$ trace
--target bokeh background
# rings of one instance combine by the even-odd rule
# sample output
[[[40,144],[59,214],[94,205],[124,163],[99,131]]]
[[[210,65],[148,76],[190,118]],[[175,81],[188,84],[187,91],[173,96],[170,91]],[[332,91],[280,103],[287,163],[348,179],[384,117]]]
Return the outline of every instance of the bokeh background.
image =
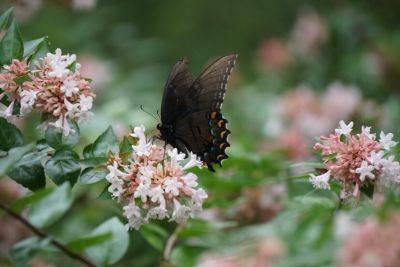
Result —
[[[234,52],[239,54],[238,62],[229,83],[223,110],[232,131],[230,153],[231,157],[215,175],[202,171],[200,179],[211,195],[201,219],[191,221],[172,257],[178,266],[273,266],[279,262],[283,266],[330,266],[337,262],[340,249],[335,233],[337,216],[323,205],[311,206],[313,213],[305,209],[303,203],[294,202],[295,197],[312,191],[307,181],[288,178],[307,172],[307,165],[301,162],[312,161],[314,137],[328,133],[335,128],[339,120],[353,120],[357,126],[372,125],[377,131],[381,129],[399,134],[400,112],[399,102],[400,70],[400,15],[400,1],[294,1],[284,0],[276,1],[254,0],[245,2],[228,0],[215,1],[97,0],[1,0],[0,7],[2,11],[13,5],[25,39],[30,40],[46,35],[51,39],[53,49],[60,47],[65,52],[77,54],[84,75],[93,79],[92,85],[97,93],[93,122],[82,126],[82,147],[110,125],[121,138],[134,125],[142,124],[153,130],[158,122],[139,109],[139,104],[154,115],[159,108],[164,85],[170,69],[178,58],[187,56],[193,75],[198,74],[205,65],[217,57]],[[116,204],[97,198],[103,184],[76,189],[78,196],[74,207],[61,222],[48,230],[66,239],[84,232],[105,219],[119,212]],[[158,243],[166,240],[164,235],[152,237],[141,232],[132,232],[129,250],[118,266],[157,266],[159,261]],[[12,244],[29,234],[4,217],[0,222],[0,264],[8,265],[8,250]],[[53,256],[43,251],[32,261],[31,266],[75,266],[73,262],[61,255]],[[10,181],[2,180],[0,197],[14,199],[25,192]],[[39,119],[34,117],[21,126],[32,140],[40,136],[34,127]],[[157,225],[167,232],[174,228],[166,223]],[[372,208],[360,207],[357,212],[371,213]]]

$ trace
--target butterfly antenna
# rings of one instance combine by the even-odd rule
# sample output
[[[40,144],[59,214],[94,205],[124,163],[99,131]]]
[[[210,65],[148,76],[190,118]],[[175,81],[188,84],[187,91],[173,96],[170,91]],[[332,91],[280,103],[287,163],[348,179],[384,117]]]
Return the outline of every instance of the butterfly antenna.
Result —
[[[161,118],[158,108],[156,112],[156,113],[158,116],[161,121]]]
[[[144,111],[143,105],[140,105],[140,109],[145,113],[149,115],[157,121],[158,121],[157,117],[152,114],[149,112],[145,110]]]

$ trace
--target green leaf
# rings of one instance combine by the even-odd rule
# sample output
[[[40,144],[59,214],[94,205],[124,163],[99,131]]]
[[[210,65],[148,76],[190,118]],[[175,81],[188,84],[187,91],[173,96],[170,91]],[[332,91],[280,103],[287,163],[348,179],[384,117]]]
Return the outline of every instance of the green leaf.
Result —
[[[36,203],[31,206],[28,213],[29,221],[34,225],[41,228],[47,227],[51,225],[61,218],[70,207],[73,201],[73,198],[70,184],[67,182],[62,185],[56,188],[50,193],[42,199]]]
[[[34,145],[32,144],[25,145],[27,146],[13,148],[8,151],[6,156],[0,158],[0,178],[10,170],[24,155],[34,149]]]
[[[13,59],[19,59],[21,60],[23,56],[23,44],[22,37],[17,24],[15,20],[13,20],[10,26],[3,39],[1,40],[0,45],[0,63],[1,65],[10,64]]]
[[[7,151],[13,147],[20,146],[23,144],[23,138],[22,134],[19,129],[5,119],[1,117],[0,118],[0,150],[2,150]]]
[[[112,237],[112,233],[108,232],[110,233],[105,233],[97,235],[88,236],[79,238],[69,242],[67,245],[68,249],[69,248],[75,252],[81,252],[89,248],[94,246],[99,245],[111,239]]]
[[[46,36],[43,41],[39,44],[36,50],[30,57],[28,61],[30,62],[28,63],[34,63],[45,57],[50,51],[50,45],[48,40]],[[30,64],[31,67],[35,66],[33,65],[35,64]]]
[[[148,225],[143,225],[140,230],[140,233],[145,240],[154,248],[158,251],[162,253],[164,246],[166,237],[165,230],[158,226],[154,224],[150,224]]]
[[[31,55],[37,51],[40,46],[41,46],[43,42],[45,42],[47,37],[43,37],[41,38],[25,42],[24,43],[24,51],[23,58],[25,58]]]
[[[120,153],[131,153],[133,150],[131,142],[130,142],[128,137],[126,136],[124,136],[123,140],[120,146]]]
[[[23,83],[27,81],[31,81],[31,79],[29,75],[30,74],[25,74],[27,75],[17,76],[18,77],[14,78],[14,82],[18,84],[18,85],[22,85]]]
[[[35,151],[37,152],[32,152],[25,155],[16,164],[7,174],[11,178],[18,183],[27,188],[33,191],[40,189],[45,187],[45,176],[44,169],[41,163],[44,158],[47,155],[42,153]]]
[[[88,167],[90,168],[86,168],[82,173],[80,179],[80,183],[83,184],[92,184],[102,180],[105,179],[105,178],[107,174],[105,169],[103,168],[98,168]]]
[[[111,153],[116,154],[119,152],[119,144],[118,139],[113,131],[111,127],[108,127],[106,131],[99,136],[93,144],[89,145],[84,149],[83,154],[85,158],[108,158],[108,156],[109,152],[113,152]]]
[[[14,266],[18,267],[22,267],[27,265],[32,257],[39,251],[50,244],[50,239],[40,239],[37,237],[31,237],[26,239],[19,242],[12,247],[10,254],[12,260],[14,264]]]
[[[38,202],[45,197],[51,193],[54,189],[52,188],[46,188],[44,189],[43,189],[28,195],[20,198],[12,203],[11,208],[14,212],[19,213],[21,212],[28,206]]]
[[[12,15],[13,9],[13,7],[11,7],[3,13],[0,17],[0,32],[6,29],[9,24],[10,19]]]
[[[66,181],[69,181],[73,185],[75,184],[79,176],[81,169],[79,162],[79,157],[74,151],[70,150],[60,150],[55,153],[51,159],[46,162],[45,167],[45,173],[58,185],[62,184]]]
[[[79,142],[80,134],[80,130],[76,122],[69,122],[70,125],[73,130],[73,133],[71,133],[67,136],[63,135],[62,132],[54,127],[50,127],[46,130],[45,135],[46,142],[52,147],[56,149],[67,148],[72,148]]]
[[[129,244],[129,236],[123,225],[118,218],[115,217],[110,219],[103,223],[91,232],[90,236],[96,236],[101,234],[112,233],[112,238],[106,242],[94,247],[92,247],[86,250],[86,254],[98,264],[101,265],[110,265],[116,263],[120,259],[121,259],[126,252]]]

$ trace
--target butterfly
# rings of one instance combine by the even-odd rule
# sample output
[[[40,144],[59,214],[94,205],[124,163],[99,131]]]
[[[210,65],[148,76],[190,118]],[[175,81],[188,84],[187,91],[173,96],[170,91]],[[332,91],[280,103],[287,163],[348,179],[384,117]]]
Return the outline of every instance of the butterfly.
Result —
[[[162,140],[186,154],[190,151],[198,156],[207,166],[210,171],[215,171],[213,165],[218,164],[222,167],[221,161],[228,158],[225,149],[230,146],[227,140],[228,136],[231,132],[227,128],[227,120],[221,115],[221,108],[227,87],[227,83],[237,58],[237,54],[231,54],[218,59],[206,67],[196,79],[193,78],[188,67],[188,60],[185,58],[177,61],[170,73],[165,86],[161,106],[161,123],[157,125]]]

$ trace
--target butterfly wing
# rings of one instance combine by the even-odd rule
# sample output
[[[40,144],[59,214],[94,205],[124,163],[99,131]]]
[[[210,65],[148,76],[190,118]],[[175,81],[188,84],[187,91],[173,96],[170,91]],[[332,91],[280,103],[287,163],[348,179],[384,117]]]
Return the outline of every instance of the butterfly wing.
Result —
[[[217,163],[221,165],[222,160],[228,158],[225,152],[226,148],[230,145],[227,140],[230,131],[226,128],[227,120],[222,117],[220,110],[223,102],[228,80],[235,63],[237,56],[235,53],[221,58],[210,64],[199,76],[193,83],[191,87],[184,96],[185,109],[175,121],[174,126],[177,148],[185,146],[189,150],[198,155],[207,165],[210,170],[214,170],[212,165]]]
[[[179,116],[183,112],[188,109],[188,104],[184,96],[187,95],[193,82],[192,76],[188,68],[188,62],[186,58],[178,60],[172,69],[170,73],[166,83],[162,100],[161,109],[161,120],[163,124],[171,125]]]

